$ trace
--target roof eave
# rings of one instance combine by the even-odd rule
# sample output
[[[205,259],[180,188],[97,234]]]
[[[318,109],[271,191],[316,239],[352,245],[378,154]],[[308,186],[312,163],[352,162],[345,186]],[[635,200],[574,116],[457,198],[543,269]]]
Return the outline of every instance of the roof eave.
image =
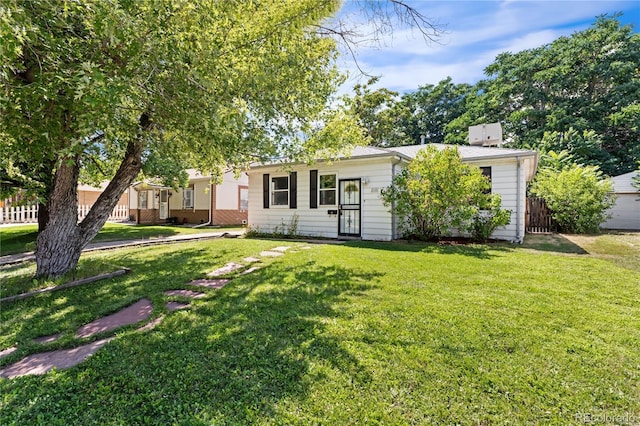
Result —
[[[390,158],[396,157],[402,160],[411,161],[411,158],[403,154],[391,151],[382,153],[345,157],[340,157],[332,160],[328,159],[318,159],[312,164],[323,163],[330,163],[328,162],[336,163],[342,161],[353,161],[387,157]],[[310,165],[309,163],[299,162],[292,162],[288,163],[282,162],[284,163],[259,164],[242,170],[246,172],[253,170],[260,169],[284,167],[290,167]]]

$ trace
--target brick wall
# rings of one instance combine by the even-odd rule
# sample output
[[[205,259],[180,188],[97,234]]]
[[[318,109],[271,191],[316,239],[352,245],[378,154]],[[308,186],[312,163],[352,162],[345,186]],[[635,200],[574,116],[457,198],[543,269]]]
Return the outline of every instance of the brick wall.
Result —
[[[159,210],[153,209],[147,209],[143,210],[139,209],[132,209],[130,212],[134,217],[135,222],[139,224],[162,224],[166,223],[166,220],[159,220]]]
[[[248,221],[248,215],[247,211],[242,212],[238,210],[215,210],[213,216],[213,225],[238,225],[242,224],[242,221]]]
[[[209,221],[209,214],[208,210],[194,210],[170,209],[170,217],[177,217],[179,224],[185,223],[196,224],[205,223]]]

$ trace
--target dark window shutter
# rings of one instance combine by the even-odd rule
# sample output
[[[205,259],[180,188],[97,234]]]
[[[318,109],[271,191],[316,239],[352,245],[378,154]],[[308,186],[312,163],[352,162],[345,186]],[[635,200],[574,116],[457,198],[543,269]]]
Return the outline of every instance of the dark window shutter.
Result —
[[[269,208],[270,188],[270,182],[269,178],[270,178],[269,174],[263,174],[263,208]]]
[[[318,170],[310,170],[310,208],[314,209],[318,207]]]
[[[297,172],[292,172],[290,173],[289,182],[289,208],[294,209],[298,208],[297,207]]]

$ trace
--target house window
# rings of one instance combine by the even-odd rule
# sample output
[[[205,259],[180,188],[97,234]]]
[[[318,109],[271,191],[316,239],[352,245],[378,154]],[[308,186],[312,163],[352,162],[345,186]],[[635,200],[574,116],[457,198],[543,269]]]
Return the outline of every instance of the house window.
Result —
[[[289,206],[289,179],[286,175],[282,177],[273,177],[271,180],[271,206]]]
[[[490,167],[480,167],[483,176],[486,176],[490,184],[492,183],[492,168]],[[485,192],[486,194],[490,194],[491,192],[491,185]]]
[[[139,193],[139,208],[145,210],[148,208],[148,191],[144,190],[140,192]]]
[[[239,191],[240,195],[239,200],[239,205],[240,211],[247,211],[248,209],[248,203],[249,193],[248,188],[240,188]]]
[[[336,205],[336,183],[337,181],[335,173],[330,175],[321,175],[319,178],[319,205]]]
[[[194,193],[193,188],[185,188],[183,191],[183,209],[192,209],[194,204],[193,202],[194,200],[194,196],[193,198]]]

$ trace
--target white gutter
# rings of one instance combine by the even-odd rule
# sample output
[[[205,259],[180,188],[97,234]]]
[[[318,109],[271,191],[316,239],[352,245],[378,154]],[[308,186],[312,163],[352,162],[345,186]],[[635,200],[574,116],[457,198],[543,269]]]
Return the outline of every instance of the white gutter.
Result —
[[[208,222],[194,226],[193,228],[200,228],[206,226],[211,225],[212,221],[213,200],[213,185],[210,181],[210,203],[209,214],[209,218]],[[195,195],[195,190],[194,193]],[[194,205],[195,207],[195,202]]]
[[[520,234],[521,216],[521,211],[522,207],[520,202],[521,196],[521,160],[519,156],[516,156],[517,166],[517,190],[516,213],[516,240],[513,242],[520,244],[523,242],[523,238]]]
[[[393,210],[395,210],[395,202],[392,202],[391,209],[392,228],[391,232],[392,236],[392,240],[397,239],[397,217]],[[392,174],[392,183],[396,173],[396,166],[402,162],[402,158],[398,156],[393,158],[391,170]]]

